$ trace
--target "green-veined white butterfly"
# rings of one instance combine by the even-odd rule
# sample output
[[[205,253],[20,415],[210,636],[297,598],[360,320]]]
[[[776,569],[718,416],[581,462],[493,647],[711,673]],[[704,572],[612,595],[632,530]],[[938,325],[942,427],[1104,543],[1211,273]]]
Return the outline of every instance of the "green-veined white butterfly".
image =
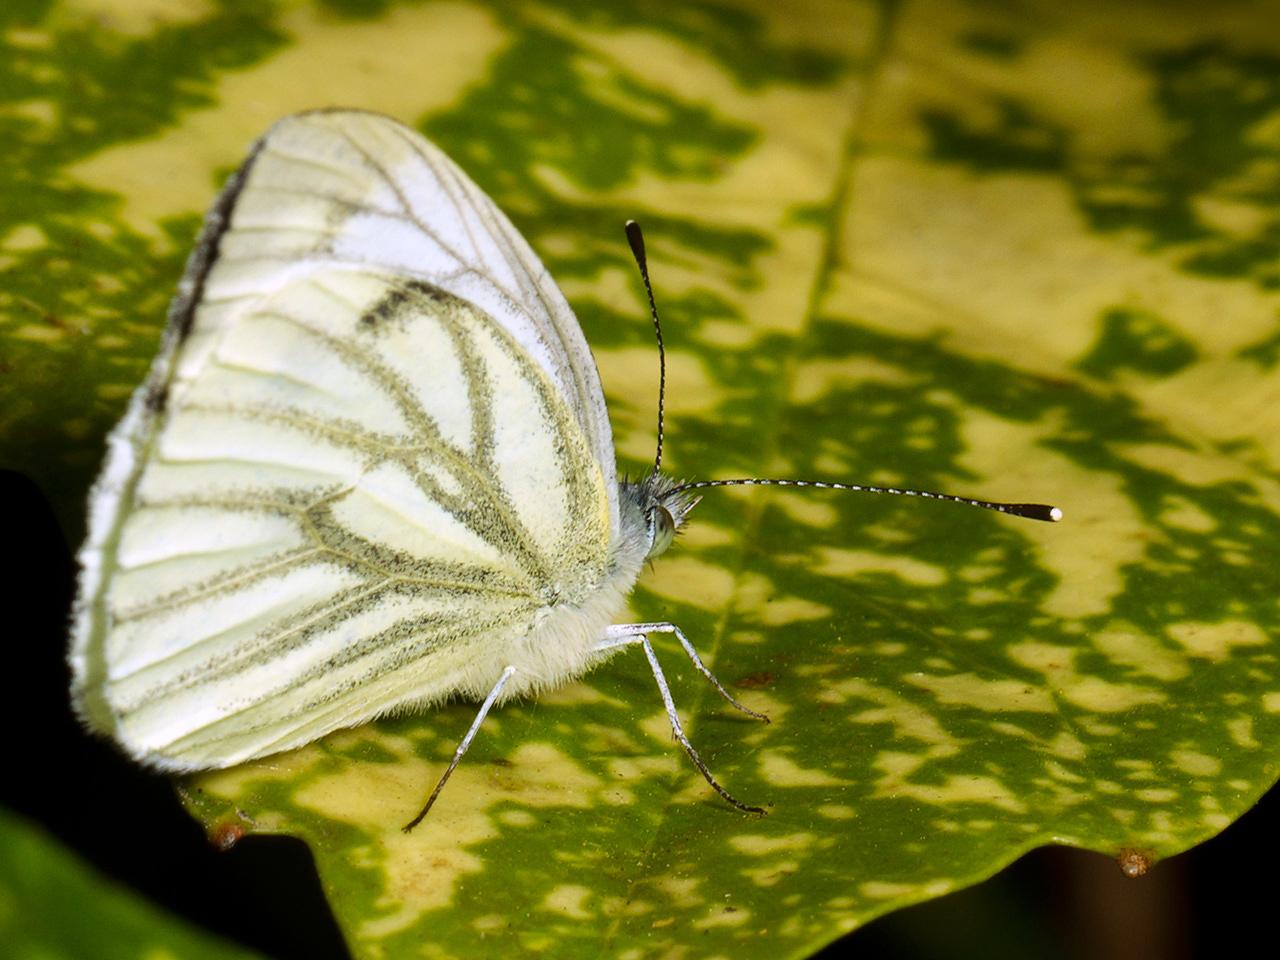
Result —
[[[921,492],[784,480],[711,481],[679,485],[661,476],[661,418],[655,470],[640,482],[619,482],[606,407],[594,361],[573,312],[533,252],[495,205],[439,150],[399,122],[371,113],[333,109],[285,118],[260,140],[211,210],[171,310],[160,354],[109,440],[105,466],[92,492],[70,656],[75,707],[85,723],[149,766],[176,771],[221,767],[295,747],[394,710],[466,696],[484,703],[416,823],[435,798],[493,704],[566,682],[625,646],[640,645],[651,666],[676,735],[711,786],[743,810],[710,775],[684,733],[648,635],[670,632],[720,693],[739,710],[674,623],[613,624],[645,561],[666,549],[702,487],[739,483],[810,485],[938,497],[1042,519],[1058,519],[1053,507],[999,504]],[[629,224],[628,234],[649,290],[640,230]]]

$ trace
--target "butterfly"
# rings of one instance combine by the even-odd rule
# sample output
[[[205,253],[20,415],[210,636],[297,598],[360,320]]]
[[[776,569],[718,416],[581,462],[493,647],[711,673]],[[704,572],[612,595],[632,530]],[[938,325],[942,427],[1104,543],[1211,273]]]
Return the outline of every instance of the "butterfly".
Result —
[[[685,734],[650,637],[669,633],[721,696],[744,714],[765,719],[728,694],[675,623],[615,623],[645,563],[666,551],[703,488],[740,483],[813,486],[929,496],[1041,519],[1058,519],[1056,508],[836,483],[753,479],[677,483],[662,474],[662,415],[654,470],[638,481],[619,480],[606,404],[593,358],[574,313],[535,254],[499,209],[452,161],[415,131],[384,115],[325,109],[284,118],[259,141],[211,208],[171,308],[159,355],[108,440],[106,461],[91,494],[70,649],[73,705],[85,724],[146,765],[171,772],[219,768],[301,746],[337,729],[459,697],[481,702],[477,716],[412,827],[423,818],[494,705],[564,684],[626,647],[640,647],[651,668],[676,737],[711,787],[740,810],[763,812],[736,800],[714,779]],[[645,285],[661,351],[661,334],[640,229],[630,222],[626,230]]]

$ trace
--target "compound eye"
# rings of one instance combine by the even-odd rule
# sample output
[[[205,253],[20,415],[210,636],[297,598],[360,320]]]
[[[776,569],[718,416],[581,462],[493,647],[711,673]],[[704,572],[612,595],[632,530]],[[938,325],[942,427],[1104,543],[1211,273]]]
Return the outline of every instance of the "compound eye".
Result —
[[[651,544],[646,559],[654,558],[664,553],[673,541],[675,532],[675,523],[669,511],[659,503],[653,509],[650,515]]]

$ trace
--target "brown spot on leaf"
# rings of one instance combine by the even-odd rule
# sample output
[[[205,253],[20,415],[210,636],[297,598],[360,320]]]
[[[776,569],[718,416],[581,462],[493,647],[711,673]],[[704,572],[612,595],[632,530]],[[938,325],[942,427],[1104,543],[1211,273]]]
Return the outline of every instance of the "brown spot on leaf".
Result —
[[[1150,854],[1140,850],[1131,848],[1124,848],[1117,857],[1117,861],[1124,875],[1131,878],[1140,877],[1147,873],[1153,864],[1153,860]]]
[[[772,685],[775,678],[771,672],[765,671],[761,671],[740,678],[734,681],[734,686],[739,688],[748,689],[755,689]]]
[[[208,835],[209,843],[220,852],[226,852],[232,849],[245,835],[245,831],[242,825],[234,821],[222,821],[211,828]]]

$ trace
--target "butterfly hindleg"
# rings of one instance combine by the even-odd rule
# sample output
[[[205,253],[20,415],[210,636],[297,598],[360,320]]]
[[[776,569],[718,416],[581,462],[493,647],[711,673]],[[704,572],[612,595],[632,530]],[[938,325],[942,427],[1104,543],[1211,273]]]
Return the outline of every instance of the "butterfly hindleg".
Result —
[[[407,834],[427,815],[449,778],[468,749],[481,724],[508,681],[516,670],[515,666],[509,665],[503,671],[500,677],[480,707],[471,725],[458,746],[450,763],[436,785],[422,809],[411,821],[402,828]]]
[[[742,811],[761,814],[765,812],[762,808],[744,804],[736,799],[716,781],[684,732],[668,684],[649,639],[642,630],[674,626],[669,624],[637,624],[610,627],[595,649],[600,652],[627,645],[640,645],[644,651],[660,693],[675,737],[680,743],[708,784],[728,803]],[[705,667],[685,641],[694,661],[730,701],[734,702]]]

